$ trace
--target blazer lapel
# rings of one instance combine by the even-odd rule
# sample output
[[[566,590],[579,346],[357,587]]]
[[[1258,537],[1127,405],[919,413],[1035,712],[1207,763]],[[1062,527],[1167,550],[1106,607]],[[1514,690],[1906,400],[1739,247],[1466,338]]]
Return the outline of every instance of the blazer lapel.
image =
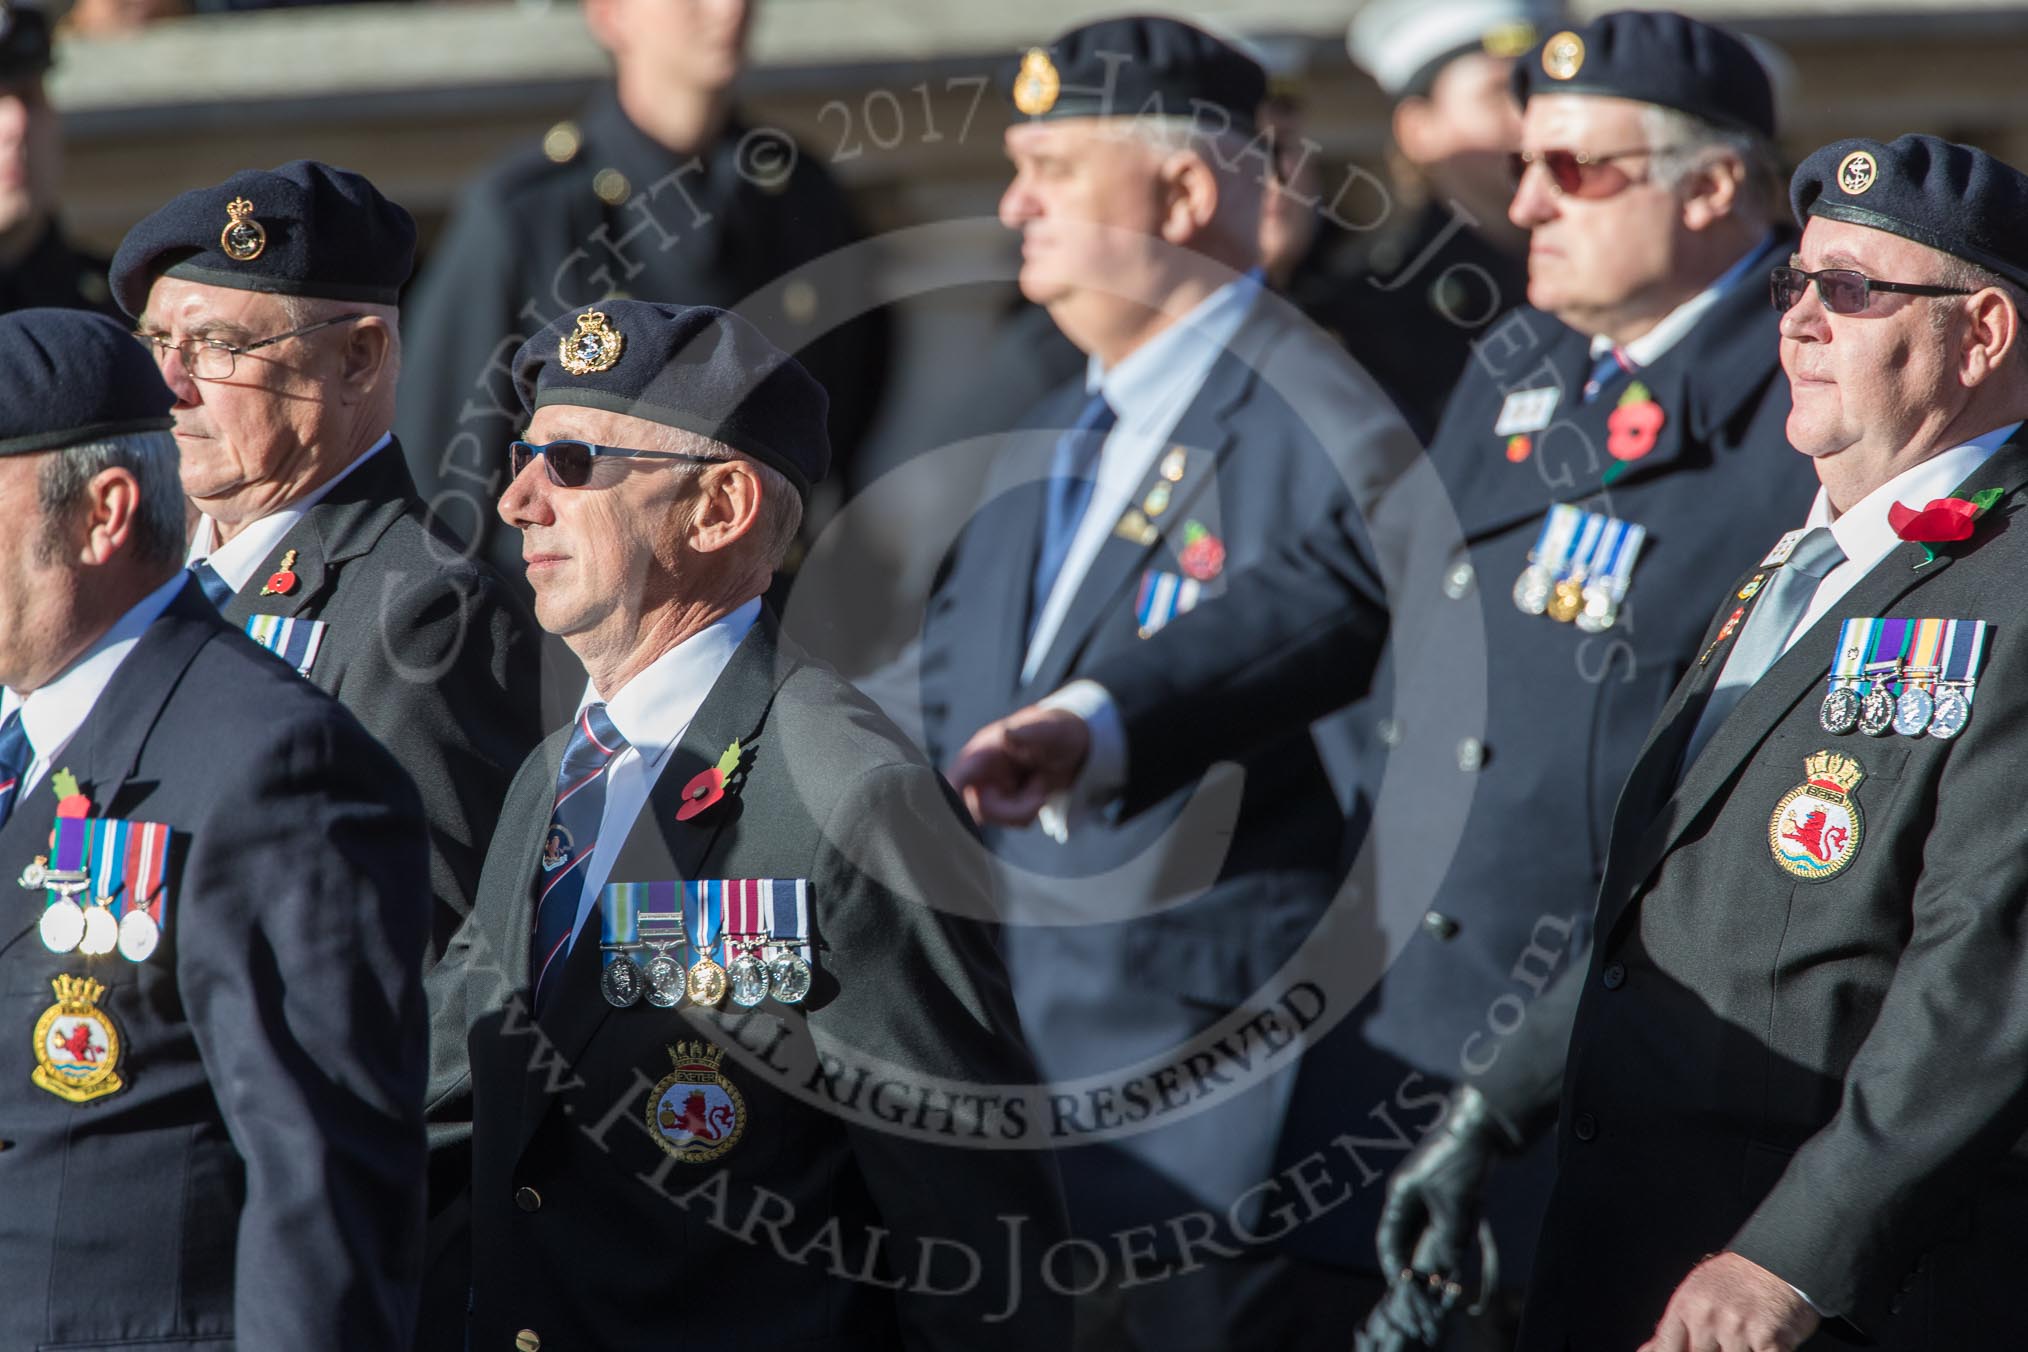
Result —
[[[634,822],[607,876],[607,882],[696,880],[719,837],[741,816],[740,788],[762,757],[781,754],[766,738],[765,723],[776,690],[802,660],[784,651],[774,618],[764,609],[656,777],[645,812]],[[575,1062],[613,1010],[597,988],[603,967],[596,905],[572,944],[558,990],[538,1021],[565,1062]],[[697,774],[714,765],[735,739],[741,746],[741,766],[722,800],[685,822],[675,818],[685,801],[684,789]],[[542,1078],[529,1076],[525,1082],[524,1143],[544,1114]],[[520,945],[525,967],[532,910],[524,913]],[[533,873],[523,894],[532,908]]]
[[[1092,562],[1028,687],[1046,692],[1061,684],[1099,625],[1117,604],[1166,534],[1186,517],[1189,504],[1213,478],[1218,465],[1236,442],[1228,419],[1253,386],[1259,355],[1283,322],[1260,310],[1262,298],[1227,351],[1216,360],[1197,393],[1169,435],[1167,446],[1140,480],[1130,505]],[[1163,476],[1164,463],[1180,449],[1185,457],[1182,479],[1172,482]],[[1167,503],[1160,512],[1148,513],[1149,495],[1159,489],[1166,489]]]
[[[1929,563],[1923,545],[1906,543],[1898,545],[1794,644],[1742,698],[1711,737],[1654,816],[1635,832],[1638,838],[1624,867],[1616,859],[1609,865],[1601,899],[1598,933],[1609,933],[1628,900],[1702,812],[1734,778],[1778,724],[1825,681],[1833,666],[1838,635],[1845,616],[1885,616],[1910,592],[1947,573],[1956,554],[1940,548]],[[1667,733],[1652,738],[1634,777],[1653,783],[1656,776],[1670,772],[1689,732],[1704,704],[1695,688],[1708,695],[1720,656],[1714,654],[1711,664],[1684,681],[1681,699],[1672,699]],[[1967,494],[1991,487],[2002,487],[2010,496],[2004,513],[2011,518],[2021,507],[2012,497],[2028,479],[2028,443],[2010,443],[1994,455],[1956,491]],[[1977,534],[1960,550],[1977,548]]]
[[[195,583],[187,581],[122,662],[55,765],[76,772],[95,817],[123,817],[154,786],[131,781],[145,741],[185,669],[206,641],[221,632],[218,616]],[[55,804],[47,776],[18,804],[0,834],[0,887],[7,887],[32,856],[46,852]],[[0,925],[0,952],[4,952],[36,927],[41,915],[41,897],[31,893],[22,927]]]
[[[415,490],[398,441],[391,440],[339,482],[284,535],[244,589],[229,599],[222,612],[229,623],[240,629],[254,615],[299,616],[321,601],[333,568],[370,550],[415,499]],[[280,569],[283,560],[292,550],[296,557],[289,563],[297,584],[286,593],[262,595],[267,579]]]

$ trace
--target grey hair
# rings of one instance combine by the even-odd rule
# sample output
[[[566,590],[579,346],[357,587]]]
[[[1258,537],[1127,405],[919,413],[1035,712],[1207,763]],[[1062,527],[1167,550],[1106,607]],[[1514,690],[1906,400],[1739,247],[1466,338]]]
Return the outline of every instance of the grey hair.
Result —
[[[803,499],[785,475],[753,457],[704,436],[669,427],[663,439],[669,449],[719,462],[741,461],[754,472],[762,487],[762,499],[757,527],[757,544],[770,572],[779,568],[796,539],[803,520]],[[704,465],[678,464],[678,469],[694,473],[703,473]]]
[[[364,313],[381,318],[386,322],[390,335],[390,383],[399,378],[402,362],[402,348],[398,307],[369,303],[348,303],[316,298],[276,293],[274,297],[290,328],[300,328],[341,314]]]
[[[107,470],[122,469],[134,475],[141,489],[133,532],[134,557],[155,564],[179,564],[186,555],[185,502],[179,477],[180,453],[173,434],[166,430],[126,434],[68,447],[50,454],[39,469],[38,499],[45,523],[40,552],[47,563],[59,552],[62,527],[82,508],[84,495],[92,480]]]
[[[1272,182],[1272,163],[1252,141],[1232,129],[1216,127],[1195,117],[1148,115],[1116,120],[1123,134],[1161,155],[1192,153],[1211,170],[1219,186],[1218,201],[1212,224],[1213,230],[1249,250],[1257,245],[1262,195]],[[1257,173],[1245,172],[1245,161],[1251,156],[1263,159]]]
[[[2007,296],[2014,307],[2018,319],[2028,319],[2028,291],[1991,270],[1969,260],[1934,249],[1937,259],[1937,275],[1932,279],[1922,279],[1932,284],[1974,292],[1989,288],[1997,289]],[[1959,304],[1966,298],[1958,296],[1931,297],[1930,320],[1932,330],[1938,334],[1946,333]],[[2028,370],[2028,341],[2018,341],[2013,355],[2016,372]]]
[[[1742,167],[1741,196],[1748,213],[1763,221],[1772,219],[1782,198],[1779,162],[1774,145],[1758,133],[1721,126],[1678,109],[1650,106],[1642,109],[1644,130],[1650,146],[1658,148],[1650,155],[1650,174],[1659,185],[1673,189],[1692,173],[1708,165],[1717,153],[1735,158]]]

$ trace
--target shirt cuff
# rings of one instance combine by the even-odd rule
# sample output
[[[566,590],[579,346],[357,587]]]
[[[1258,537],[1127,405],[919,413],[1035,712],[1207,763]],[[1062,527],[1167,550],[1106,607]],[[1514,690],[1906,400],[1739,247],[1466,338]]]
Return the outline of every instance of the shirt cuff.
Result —
[[[1039,811],[1038,822],[1044,832],[1060,843],[1067,841],[1072,824],[1091,818],[1120,795],[1127,783],[1127,753],[1125,732],[1116,704],[1102,685],[1086,678],[1072,682],[1038,702],[1040,708],[1067,711],[1079,717],[1087,725],[1089,747],[1083,767],[1070,789],[1052,796]]]
[[[1807,1305],[1821,1318],[1830,1318],[1829,1314],[1815,1303],[1808,1295],[1799,1288],[1790,1283],[1785,1283],[1793,1293]]]

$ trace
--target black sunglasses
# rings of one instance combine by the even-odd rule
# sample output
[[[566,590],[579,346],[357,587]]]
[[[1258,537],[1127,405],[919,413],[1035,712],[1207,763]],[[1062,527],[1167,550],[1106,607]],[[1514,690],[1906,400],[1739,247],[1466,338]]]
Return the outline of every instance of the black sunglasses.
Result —
[[[1772,303],[1778,312],[1787,313],[1801,297],[1807,285],[1814,281],[1819,298],[1827,311],[1841,315],[1857,315],[1867,309],[1874,291],[1932,297],[1975,294],[1967,289],[1929,285],[1888,282],[1873,279],[1858,271],[1846,269],[1830,269],[1808,272],[1789,266],[1776,266],[1770,273]]]
[[[540,445],[516,439],[509,445],[510,481],[518,479],[533,459],[540,457],[544,461],[550,483],[562,488],[582,488],[588,483],[595,459],[601,457],[665,459],[695,464],[725,463],[722,459],[688,454],[606,446],[579,440],[560,440]]]

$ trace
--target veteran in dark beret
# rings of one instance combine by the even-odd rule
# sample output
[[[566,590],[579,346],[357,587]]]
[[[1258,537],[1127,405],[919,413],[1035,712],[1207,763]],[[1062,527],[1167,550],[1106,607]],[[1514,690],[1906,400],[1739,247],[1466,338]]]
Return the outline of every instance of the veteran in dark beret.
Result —
[[[1471,1081],[1508,1057],[1509,1035],[1560,970],[1583,960],[1615,802],[1647,729],[1704,648],[1708,597],[1807,509],[1813,478],[1787,445],[1788,393],[1762,279],[1790,251],[1773,167],[1774,99],[1766,71],[1739,37],[1679,14],[1623,11],[1548,33],[1512,66],[1524,113],[1510,221],[1530,234],[1528,301],[1483,334],[1422,464],[1357,516],[1341,512],[1148,641],[1080,673],[1090,679],[981,732],[952,770],[986,816],[1022,818],[1047,791],[1076,784],[1079,797],[1141,808],[1219,759],[1247,752],[1369,692],[1360,776],[1377,801],[1367,850],[1390,962],[1322,1049],[1354,1042],[1353,1071],[1298,1087],[1291,1118],[1370,1134],[1398,1122],[1396,1162],[1436,1120],[1439,1091],[1473,1105]],[[1471,1261],[1479,1197],[1439,1237],[1455,1246],[1417,1253],[1421,1212],[1448,1174],[1422,1178],[1386,1224],[1369,1277],[1451,1276]],[[1544,1146],[1493,1190],[1491,1216],[1506,1280],[1524,1281],[1553,1165]],[[1346,1231],[1375,1231],[1387,1210],[1365,1159],[1333,1153],[1323,1135],[1343,1201],[1288,1236],[1293,1246],[1347,1252]],[[1383,557],[1370,546],[1383,534],[1417,542]],[[1442,511],[1416,504],[1433,477]],[[1463,1133],[1490,1156],[1492,1136]]]
[[[58,190],[61,173],[61,118],[48,100],[44,81],[53,61],[49,16],[38,0],[0,0],[0,129],[0,252],[0,313],[31,307],[54,306],[90,309],[117,317],[107,278],[107,260],[76,248],[68,241],[58,220]]]
[[[613,77],[576,113],[490,167],[470,184],[415,287],[410,306],[411,359],[403,375],[398,427],[418,482],[437,516],[512,575],[520,546],[492,510],[502,489],[500,448],[519,431],[508,357],[539,328],[613,295],[735,308],[823,383],[832,401],[826,424],[841,465],[827,497],[855,488],[850,467],[872,426],[888,382],[890,337],[886,310],[873,308],[863,227],[826,165],[838,158],[742,115],[733,88],[744,70],[756,0],[727,0],[671,6],[663,0],[588,0],[583,15],[593,40],[612,57]]]
[[[184,568],[184,513],[169,393],[145,350],[114,320],[73,310],[31,309],[0,318],[0,505],[10,523],[0,553],[0,869],[9,883],[0,975],[6,1037],[0,1037],[0,1263],[0,1347],[175,1347],[194,1350],[406,1348],[416,1305],[422,1235],[424,1010],[420,971],[429,905],[421,803],[408,776],[346,710],[224,621]]]
[[[1821,482],[1814,504],[1748,570],[1711,591],[1703,651],[1654,724],[1616,809],[1590,964],[1553,989],[1480,1089],[1492,1120],[1518,1139],[1545,1124],[1560,1079],[1559,1168],[1524,1328],[1525,1349],[1641,1346],[1645,1352],[1754,1352],[1863,1343],[1896,1352],[2028,1343],[2017,1278],[2028,1258],[2027,942],[2021,932],[2028,868],[2005,809],[2028,746],[2028,541],[2011,522],[2028,504],[2028,176],[1972,147],[1910,135],[1832,142],[1803,161],[1790,188],[1802,240],[1769,278],[1792,405],[1785,432]]]
[[[390,430],[403,349],[397,299],[412,266],[415,231],[408,213],[359,175],[313,161],[297,161],[184,193],[133,227],[113,260],[114,295],[153,349],[170,388],[184,488],[197,517],[187,559],[223,615],[347,705],[395,754],[422,791],[431,836],[432,954],[438,953],[470,905],[488,831],[515,766],[539,737],[536,631],[501,579],[430,518]]]
[[[434,1060],[429,1109],[440,1158],[469,1158],[471,1287],[430,1297],[468,1315],[469,1345],[644,1347],[670,1337],[715,1352],[754,1347],[1027,1349],[1065,1345],[1059,1299],[1020,1275],[1062,1230],[1060,1188],[1048,1153],[1002,1148],[1023,1125],[960,1093],[917,1112],[923,1092],[1033,1083],[1034,1076],[992,936],[989,882],[955,800],[920,754],[855,690],[787,638],[761,600],[830,461],[823,387],[751,325],[723,310],[619,300],[571,314],[524,343],[512,365],[526,434],[512,446],[501,516],[520,531],[539,619],[581,658],[589,678],[576,714],[524,763],[500,812],[474,912],[430,980]]]

